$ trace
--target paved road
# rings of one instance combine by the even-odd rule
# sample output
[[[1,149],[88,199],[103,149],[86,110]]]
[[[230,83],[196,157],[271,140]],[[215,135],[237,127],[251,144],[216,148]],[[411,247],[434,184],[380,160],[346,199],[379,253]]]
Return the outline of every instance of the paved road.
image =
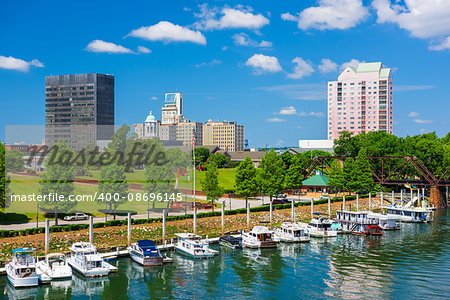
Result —
[[[36,227],[36,222],[27,223],[4,225],[0,225],[0,230],[19,230]],[[250,206],[254,207],[269,203],[269,197],[258,197],[249,200]],[[133,215],[133,219],[144,219],[149,217],[154,218],[162,217],[162,212],[151,212],[148,214],[146,213]],[[237,209],[246,207],[246,201],[241,199],[231,199],[231,209]],[[58,225],[77,224],[88,224],[89,220],[71,221],[58,220]],[[220,198],[215,202],[220,204],[225,202],[225,209],[228,210],[230,209],[230,199],[226,197],[227,198]],[[312,199],[303,197],[300,200],[299,197],[288,197],[289,200],[294,199],[297,203],[297,201],[308,202]],[[104,216],[100,217],[94,217],[94,223],[103,222],[105,221],[105,217]],[[183,215],[186,213],[183,211],[179,212],[171,212],[168,214],[172,216],[177,215]],[[38,227],[45,227],[45,221],[41,221],[38,223]],[[116,216],[116,219],[123,220],[127,218],[127,216]],[[206,200],[206,196],[196,196],[196,199]],[[49,225],[54,226],[54,220],[51,220]],[[111,220],[114,218],[111,216],[109,214],[107,220]],[[200,212],[206,212],[211,210],[201,210]],[[192,213],[192,211],[188,211],[187,213]],[[191,197],[191,194],[186,196]]]

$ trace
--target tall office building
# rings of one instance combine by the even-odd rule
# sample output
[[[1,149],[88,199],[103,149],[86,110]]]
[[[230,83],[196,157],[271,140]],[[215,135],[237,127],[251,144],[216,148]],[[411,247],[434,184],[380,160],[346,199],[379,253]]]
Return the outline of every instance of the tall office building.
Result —
[[[357,68],[351,66],[347,66],[344,71],[340,74],[337,81],[329,81],[327,86],[328,96],[328,113],[327,117],[328,139],[335,139],[339,137],[339,133],[345,130],[351,132],[355,135],[360,133],[372,131],[384,131],[392,134],[393,130],[393,118],[392,95],[393,87],[391,70],[383,67],[381,62],[375,62],[373,63],[360,63]]]
[[[162,120],[161,125],[171,124],[177,124],[182,117],[183,111],[183,97],[182,93],[166,93],[165,98],[164,105],[161,110],[162,112]]]
[[[203,142],[203,124],[199,122],[192,122],[188,121],[190,122],[181,122],[176,125],[176,139],[177,141],[181,141],[184,145],[192,145],[193,143],[193,134],[195,128],[196,134],[196,145],[198,146],[202,146]]]
[[[80,150],[88,144],[110,139],[114,131],[114,76],[94,73],[82,74],[50,76],[45,76],[45,141],[46,145],[51,146],[60,139],[65,140],[68,145],[74,150]]]
[[[203,125],[203,146],[207,146],[211,145],[216,146],[224,150],[231,151],[244,151],[244,125],[237,125],[236,122],[217,122],[209,121]]]

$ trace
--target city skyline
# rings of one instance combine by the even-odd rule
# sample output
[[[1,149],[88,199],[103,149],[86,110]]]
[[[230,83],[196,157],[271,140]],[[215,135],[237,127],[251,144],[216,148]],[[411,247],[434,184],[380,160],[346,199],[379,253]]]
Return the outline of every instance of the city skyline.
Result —
[[[185,116],[204,124],[208,119],[235,121],[246,126],[245,138],[249,140],[250,146],[274,146],[295,145],[299,139],[325,139],[327,135],[327,82],[336,79],[348,61],[353,67],[356,63],[381,61],[392,70],[394,81],[394,134],[403,136],[435,131],[441,136],[449,130],[450,125],[446,113],[450,107],[447,94],[446,70],[449,50],[447,18],[448,6],[437,3],[428,10],[424,1],[402,4],[404,12],[385,1],[367,1],[345,0],[345,11],[339,1],[324,0],[301,3],[284,3],[280,8],[267,1],[250,1],[245,7],[234,1],[225,4],[218,2],[200,2],[186,6],[176,2],[155,4],[134,2],[119,6],[117,2],[107,7],[103,2],[90,3],[90,10],[61,14],[77,6],[70,2],[67,7],[31,2],[23,7],[8,1],[4,6],[10,13],[0,20],[0,24],[9,29],[0,35],[0,91],[2,106],[0,126],[13,125],[44,125],[44,77],[53,74],[70,74],[94,72],[114,75],[116,79],[116,125],[139,123],[149,110],[153,110],[157,119],[161,119],[160,110],[166,92],[182,92],[185,100]],[[327,9],[338,11],[342,14],[324,19]],[[434,26],[426,25],[429,19],[434,19]],[[409,11],[421,12],[423,17],[415,15]],[[114,18],[120,18],[122,22],[109,22]],[[4,140],[4,130],[0,130],[0,139]],[[85,25],[81,19],[92,20]],[[65,26],[53,26],[62,21]]]

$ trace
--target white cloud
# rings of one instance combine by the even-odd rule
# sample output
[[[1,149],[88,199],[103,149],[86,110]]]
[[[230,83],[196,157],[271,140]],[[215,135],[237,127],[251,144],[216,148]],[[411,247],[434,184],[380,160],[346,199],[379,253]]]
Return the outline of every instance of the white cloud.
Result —
[[[154,100],[158,100],[158,97],[154,96],[153,96],[149,99]]]
[[[133,51],[120,45],[116,45],[116,44],[110,42],[106,42],[102,40],[93,40],[87,45],[86,50],[91,52],[104,53],[134,53]]]
[[[243,33],[237,33],[232,36],[235,45],[239,46],[243,46],[262,47],[270,47],[272,46],[272,42],[264,41],[258,42],[250,38],[247,34]]]
[[[357,68],[360,63],[364,63],[366,61],[360,61],[357,59],[351,59],[350,61],[342,63],[340,67],[340,69],[341,71],[345,69],[347,66],[351,66],[355,68]]]
[[[430,50],[439,51],[447,49],[450,49],[450,36],[447,37],[447,38],[443,40],[440,44],[430,46],[429,49]]]
[[[280,110],[279,114],[284,115],[293,115],[297,114],[297,112],[295,108],[296,107],[290,106],[288,107],[282,107]]]
[[[298,113],[299,116],[308,116],[319,117],[323,117],[325,116],[323,112],[303,112],[303,111]]]
[[[305,30],[311,29],[311,28],[323,30],[328,29],[347,29],[355,26],[369,15],[367,7],[364,6],[361,0],[319,0],[319,5],[314,7],[310,7],[300,12],[297,17],[289,13],[282,14],[281,16],[283,20],[298,22],[298,28]]]
[[[262,40],[259,44],[258,46],[261,47],[272,47],[273,44],[271,44],[273,43],[268,41]]]
[[[285,14],[281,14],[281,19],[287,21],[298,21],[298,16],[295,16],[289,13],[283,13]]]
[[[276,96],[286,98],[298,100],[314,101],[319,100],[326,100],[326,94],[323,93],[323,84],[319,84],[313,83],[315,84],[295,84],[279,85],[264,87],[260,87],[256,89],[258,89],[274,93]]]
[[[410,32],[412,36],[420,38],[428,38],[449,36],[450,32],[450,4],[448,0],[407,0],[400,2],[396,1],[393,3],[389,0],[373,0],[372,5],[377,12],[377,23],[384,23],[388,22],[397,24],[401,28]]]
[[[318,68],[321,73],[327,73],[334,72],[337,70],[338,66],[337,64],[329,59],[325,58],[324,57],[321,61],[320,66],[319,64]]]
[[[236,28],[259,29],[265,25],[269,24],[269,20],[261,14],[256,14],[252,13],[253,9],[249,7],[238,6],[234,8],[226,7],[220,9],[215,7],[210,9],[207,4],[200,5],[200,13],[194,14],[199,20],[194,25],[197,29],[204,30],[219,30],[232,28]]]
[[[427,85],[399,85],[395,86],[394,84],[394,90],[395,92],[414,91],[432,89],[436,87],[437,86]]]
[[[306,76],[310,76],[314,71],[314,69],[311,63],[302,59],[301,57],[297,57],[292,60],[292,63],[295,63],[296,65],[294,68],[294,72],[287,75],[287,77],[294,79],[300,79]]]
[[[432,120],[415,119],[414,119],[414,122],[420,124],[428,124],[432,123]]]
[[[287,107],[282,107],[278,113],[274,113],[274,114],[287,115],[295,115],[304,117],[304,116],[323,117],[324,117],[324,113],[320,112],[306,112],[302,111],[298,112],[296,111],[295,107],[291,106]]]
[[[142,53],[147,54],[152,52],[151,50],[143,46],[138,46],[138,48],[137,49],[139,53]]]
[[[419,116],[419,113],[415,112],[410,112],[408,115],[409,117],[414,118]]]
[[[204,35],[199,31],[195,31],[182,26],[173,24],[167,21],[161,21],[155,25],[149,26],[144,26],[140,28],[134,30],[129,34],[129,36],[141,38],[152,41],[162,41],[167,43],[172,42],[191,42],[203,45],[206,45],[206,39]]]
[[[4,69],[21,71],[24,72],[28,72],[30,67],[30,66],[39,67],[44,67],[44,66],[39,60],[35,59],[34,59],[29,62],[25,61],[21,59],[15,58],[11,56],[7,57],[3,56],[0,56],[0,68]]]
[[[271,73],[282,71],[282,69],[279,63],[277,58],[273,56],[268,56],[261,54],[255,54],[247,60],[245,64],[247,66],[253,67],[254,69],[254,73],[258,75],[264,73],[264,72]]]
[[[276,122],[274,123],[280,122],[284,122],[287,120],[279,118],[275,117],[276,118],[270,118],[266,120],[269,122]]]
[[[213,59],[213,60],[209,62],[205,62],[195,65],[198,69],[198,67],[207,66],[212,66],[217,65],[222,63],[222,61],[215,59]]]

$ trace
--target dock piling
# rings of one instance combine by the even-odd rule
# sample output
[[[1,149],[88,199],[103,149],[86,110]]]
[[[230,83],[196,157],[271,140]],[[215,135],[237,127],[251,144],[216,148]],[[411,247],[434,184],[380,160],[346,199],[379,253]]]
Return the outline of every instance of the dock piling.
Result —
[[[163,209],[163,218],[162,223],[163,221],[162,226],[163,226],[162,229],[162,244],[165,245],[166,231],[166,209]]]
[[[313,218],[314,212],[314,198],[311,198],[311,220]]]
[[[328,213],[330,220],[331,218],[331,199],[332,198],[328,197]]]
[[[291,200],[291,204],[292,212],[291,211],[292,218],[292,222],[295,222],[295,210],[294,199]]]
[[[383,204],[384,197],[384,193],[382,190],[381,192],[381,200],[380,205],[382,208]]]
[[[272,229],[273,214],[273,206],[272,199],[270,199],[269,203],[270,201],[270,226]]]
[[[48,219],[46,219],[45,226],[45,254],[46,256],[49,252],[49,240],[50,224],[50,220]]]
[[[403,189],[401,189],[401,195],[400,196],[402,205],[403,207]]]
[[[93,243],[93,216],[90,216],[89,219],[89,242],[92,243]]]
[[[359,211],[359,194],[357,194],[356,197],[356,210]]]
[[[194,206],[194,210],[193,223],[193,228],[194,234],[197,234],[197,208],[198,207]]]
[[[250,231],[250,204],[248,201],[247,208],[247,230]]]
[[[371,209],[371,192],[369,192],[369,212]]]
[[[392,203],[394,203],[395,199],[395,194],[393,189],[392,194]]]
[[[221,221],[222,229],[222,235],[224,235],[225,229],[225,200],[223,200],[222,203]]]
[[[131,218],[131,214],[129,211],[128,216],[128,217],[127,221],[128,219],[127,225],[128,223],[127,234],[127,240],[128,246],[131,246],[131,220],[132,222]]]
[[[345,193],[343,196],[343,205],[342,210],[345,210],[346,208],[346,204]]]

